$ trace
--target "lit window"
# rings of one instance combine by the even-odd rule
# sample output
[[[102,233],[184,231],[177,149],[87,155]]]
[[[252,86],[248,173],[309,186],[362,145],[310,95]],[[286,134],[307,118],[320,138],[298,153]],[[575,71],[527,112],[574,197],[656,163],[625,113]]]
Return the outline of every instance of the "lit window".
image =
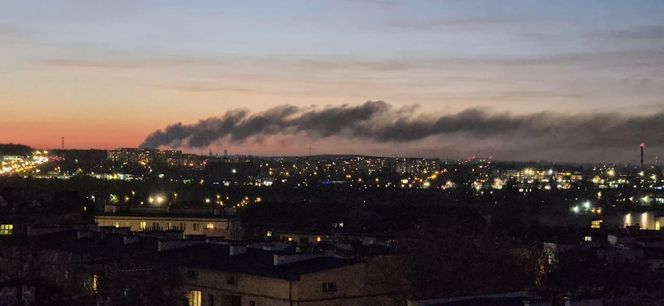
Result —
[[[146,227],[146,223],[145,221],[141,221],[140,224],[140,228],[141,230],[145,230],[147,226]]]
[[[13,224],[1,224],[0,227],[0,235],[12,235],[13,229]]]
[[[592,221],[591,222],[591,228],[596,229],[602,228],[601,227],[601,223],[602,225],[603,220],[594,220]]]
[[[95,291],[95,294],[98,290],[98,275],[96,274],[94,274],[92,278],[92,282],[91,286],[94,293]]]
[[[592,237],[590,236],[584,236],[584,241],[588,242],[592,242]]]
[[[207,229],[214,229],[215,227],[213,223],[207,223],[206,226]]]
[[[201,306],[202,304],[202,295],[201,291],[197,290],[191,290],[189,293],[188,297],[189,299],[189,306]]]

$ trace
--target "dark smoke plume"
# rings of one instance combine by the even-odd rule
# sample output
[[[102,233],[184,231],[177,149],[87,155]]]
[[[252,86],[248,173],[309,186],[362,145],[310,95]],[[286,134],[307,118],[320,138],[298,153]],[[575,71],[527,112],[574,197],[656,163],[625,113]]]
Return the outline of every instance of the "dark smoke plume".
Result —
[[[397,109],[382,101],[368,102],[356,106],[343,105],[321,108],[304,108],[290,105],[278,106],[263,112],[253,113],[244,109],[227,111],[223,116],[205,119],[193,124],[176,123],[150,134],[141,146],[145,148],[170,147],[202,148],[219,141],[229,141],[241,143],[249,139],[275,135],[299,135],[316,138],[341,137],[370,141],[376,143],[404,143],[417,141],[430,137],[438,137],[442,143],[447,136],[463,137],[470,141],[496,140],[535,144],[541,149],[546,147],[571,149],[578,148],[625,148],[641,142],[647,142],[651,147],[664,145],[664,111],[648,115],[626,115],[614,113],[571,115],[544,112],[521,115],[493,112],[472,108],[454,114],[440,115],[417,114],[413,107]]]

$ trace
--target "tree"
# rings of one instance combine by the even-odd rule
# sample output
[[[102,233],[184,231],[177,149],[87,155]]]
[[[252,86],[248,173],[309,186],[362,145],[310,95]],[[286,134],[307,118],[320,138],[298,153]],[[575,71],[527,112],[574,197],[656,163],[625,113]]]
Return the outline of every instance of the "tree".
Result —
[[[412,287],[412,297],[421,298],[474,295],[523,290],[534,286],[537,268],[536,261],[528,250],[522,252],[516,251],[525,249],[511,247],[512,242],[503,240],[491,235],[481,218],[465,215],[442,217],[435,223],[424,221],[407,237],[399,242],[398,248],[406,257],[402,271]]]

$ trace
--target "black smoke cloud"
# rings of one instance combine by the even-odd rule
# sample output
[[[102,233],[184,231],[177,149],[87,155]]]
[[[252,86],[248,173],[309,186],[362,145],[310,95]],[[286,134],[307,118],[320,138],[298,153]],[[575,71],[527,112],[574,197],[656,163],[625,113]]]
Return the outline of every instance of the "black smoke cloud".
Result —
[[[402,144],[419,141],[433,137],[437,143],[445,144],[446,139],[462,137],[466,142],[484,142],[488,144],[505,143],[516,143],[540,151],[550,148],[555,149],[590,149],[594,150],[628,148],[645,141],[651,147],[664,146],[664,111],[646,115],[627,115],[616,113],[586,114],[575,115],[545,112],[528,114],[499,113],[473,108],[453,114],[437,115],[418,113],[416,107],[396,108],[382,101],[370,101],[356,106],[346,105],[325,107],[321,109],[314,107],[278,106],[263,112],[253,113],[245,109],[230,110],[220,117],[212,117],[193,124],[176,123],[150,134],[141,146],[145,148],[170,147],[177,148],[203,148],[220,141],[230,141],[237,144],[253,139],[276,135],[292,135],[316,138],[340,137],[376,143],[397,143]]]

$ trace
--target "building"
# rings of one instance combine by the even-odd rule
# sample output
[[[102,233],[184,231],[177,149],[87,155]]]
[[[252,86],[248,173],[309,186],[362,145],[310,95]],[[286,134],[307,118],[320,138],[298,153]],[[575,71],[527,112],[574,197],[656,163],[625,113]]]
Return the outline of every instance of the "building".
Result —
[[[219,211],[215,211],[188,209],[171,209],[167,207],[147,210],[129,210],[117,212],[112,211],[95,216],[95,223],[100,227],[105,227],[128,228],[134,232],[147,231],[162,231],[177,230],[182,231],[185,236],[196,236],[200,235],[208,237],[216,237],[225,238],[231,240],[237,240],[242,238],[243,232],[239,218],[234,216],[221,214]]]
[[[25,305],[35,305],[35,286],[28,282],[20,281],[8,281],[6,282],[0,282],[0,306]]]
[[[345,305],[353,306],[368,305],[403,306],[405,302],[404,285],[394,267],[401,261],[392,255],[384,254],[369,258],[358,259],[352,256],[343,256],[322,247],[306,249],[292,243],[278,242],[247,243],[207,238],[184,239],[171,237],[161,232],[129,232],[126,228],[82,226],[75,228],[46,228],[38,234],[16,238],[0,250],[0,270],[8,271],[7,275],[17,280],[27,276],[47,279],[74,292],[91,301],[110,301],[110,305],[123,300],[126,292],[133,298],[140,298],[154,305],[161,305],[154,300],[164,294],[157,273],[164,277],[175,274],[177,281],[170,284],[169,294],[182,297],[183,304],[187,296],[191,306],[216,306]],[[15,262],[27,253],[34,254],[27,269]],[[153,288],[156,281],[160,290]],[[51,265],[56,260],[59,264]]]
[[[304,245],[313,243],[328,242],[352,242],[350,241],[358,242],[363,245],[386,244],[385,239],[377,237],[376,235],[345,233],[323,233],[301,232],[278,232],[268,231],[266,234],[267,237],[276,237],[282,241],[286,241]]]
[[[324,253],[299,253],[295,251],[275,251],[245,247],[202,244],[171,251],[170,257],[176,258],[181,262],[180,269],[185,278],[185,284],[190,306],[226,305],[231,306],[283,306],[298,305],[329,306],[344,305],[353,306],[376,305],[403,305],[404,284],[399,283],[398,276],[383,268],[382,262],[389,260],[390,256],[361,260],[350,259]]]

